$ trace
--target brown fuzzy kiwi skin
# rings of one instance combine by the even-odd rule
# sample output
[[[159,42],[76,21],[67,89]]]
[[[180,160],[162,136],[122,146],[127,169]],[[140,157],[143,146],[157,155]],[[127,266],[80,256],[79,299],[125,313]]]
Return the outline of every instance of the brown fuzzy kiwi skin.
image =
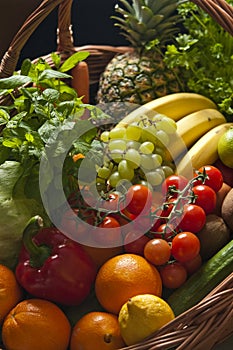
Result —
[[[228,227],[229,227],[232,232],[233,230],[233,187],[227,194],[224,199],[222,203],[221,212],[221,216],[225,222]]]
[[[209,259],[223,247],[230,241],[231,234],[230,229],[226,224],[223,219],[223,218],[215,214],[209,214],[206,218],[206,223],[202,230],[197,233],[197,237],[199,238],[200,242],[200,254],[204,262]]]

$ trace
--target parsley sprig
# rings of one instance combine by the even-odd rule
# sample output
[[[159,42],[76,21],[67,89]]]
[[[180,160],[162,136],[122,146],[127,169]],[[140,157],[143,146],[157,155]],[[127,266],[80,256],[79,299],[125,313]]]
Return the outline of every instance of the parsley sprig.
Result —
[[[233,121],[233,78],[232,74],[233,60],[233,37],[228,33],[213,19],[204,11],[193,3],[188,1],[181,1],[178,10],[183,19],[184,32],[176,36],[174,44],[168,45],[165,55],[165,61],[169,68],[173,68],[178,67],[182,69],[182,74],[187,82],[187,86],[189,90],[201,94],[210,98],[217,104],[220,110],[226,117],[229,121]],[[227,2],[233,5],[233,0],[227,0]]]

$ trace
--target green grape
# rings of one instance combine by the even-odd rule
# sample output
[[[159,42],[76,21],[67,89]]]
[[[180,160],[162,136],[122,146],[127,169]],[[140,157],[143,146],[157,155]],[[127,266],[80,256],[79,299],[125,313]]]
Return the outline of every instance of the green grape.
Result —
[[[146,141],[142,143],[139,148],[139,151],[144,154],[150,154],[152,153],[154,149],[154,145],[153,143],[149,141]]]
[[[124,159],[126,159],[129,163],[132,168],[135,169],[139,167],[141,162],[141,156],[139,152],[135,149],[132,148],[127,150],[124,155]]]
[[[99,168],[97,172],[98,177],[102,178],[103,179],[108,179],[109,175],[110,177],[111,171],[108,167],[104,166],[103,166]]]
[[[137,182],[137,183],[147,187],[153,192],[153,188],[150,182],[149,182],[145,180],[141,180]]]
[[[174,170],[169,166],[168,165],[164,165],[163,164],[162,169],[164,173],[166,179],[167,177],[174,174]]]
[[[157,122],[159,122],[165,117],[167,117],[163,114],[157,113],[151,118],[153,119],[151,119],[153,123],[157,124]]]
[[[123,151],[118,149],[116,149],[112,150],[109,154],[109,157],[116,163],[118,163],[123,159],[124,153]]]
[[[142,143],[132,140],[128,141],[126,144],[126,148],[129,149],[133,149],[138,150],[141,144]]]
[[[156,168],[162,165],[163,160],[162,156],[159,154],[156,153],[151,155],[153,161],[154,167],[155,168]]]
[[[156,127],[158,130],[162,130],[166,132],[165,133],[169,134],[173,134],[175,133],[177,129],[177,125],[175,121],[172,119],[165,116],[161,119],[161,120],[156,123]]]
[[[132,183],[128,180],[124,179],[120,179],[122,180],[119,180],[116,186],[116,191],[120,191],[118,192],[122,195],[126,194],[128,190],[132,185]]]
[[[147,170],[150,170],[154,168],[154,163],[151,155],[147,155],[143,154],[141,156],[141,167]]]
[[[109,178],[108,181],[111,187],[115,188],[115,186],[116,188],[118,183],[121,179],[121,178],[118,171],[116,171],[112,173]]]
[[[118,139],[113,139],[112,141],[111,139],[108,145],[109,150],[111,151],[117,149],[124,151],[126,148],[126,142],[124,140]]]
[[[162,168],[162,167],[156,169],[153,171],[159,174],[160,174],[161,177],[164,181],[165,177],[165,174]]]
[[[167,148],[157,146],[155,149],[154,153],[158,154],[162,157],[163,161],[163,163],[167,163],[165,164],[172,162],[172,159],[170,153]]]
[[[101,133],[100,138],[101,141],[105,142],[105,143],[109,141],[109,131],[105,131]]]
[[[153,125],[147,125],[143,127],[142,132],[141,138],[141,142],[149,141],[156,145],[157,143],[156,131],[157,131],[155,126]]]
[[[169,135],[164,131],[162,130],[157,130],[156,133],[156,137],[158,141],[159,139],[159,144],[160,144],[164,147],[168,146],[168,145],[170,141]]]
[[[136,123],[131,123],[133,124],[129,124],[126,129],[126,135],[127,139],[137,141],[140,139],[142,131],[138,124]]]
[[[126,129],[123,127],[116,127],[111,130],[110,130],[109,134],[109,138],[112,139],[122,139],[126,137]]]
[[[98,177],[96,179],[96,183],[103,184],[105,184],[105,179]]]
[[[163,178],[159,172],[153,171],[146,173],[146,178],[149,183],[153,186],[157,186],[161,184],[163,180]]]
[[[127,160],[123,159],[125,160],[120,161],[120,163],[118,165],[118,172],[120,176],[122,179],[131,180],[134,178],[134,170],[127,161]]]

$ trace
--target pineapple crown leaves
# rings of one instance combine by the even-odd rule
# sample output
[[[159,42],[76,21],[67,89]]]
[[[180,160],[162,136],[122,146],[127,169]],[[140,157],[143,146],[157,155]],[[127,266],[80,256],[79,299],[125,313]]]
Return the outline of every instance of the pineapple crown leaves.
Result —
[[[126,0],[119,0],[122,6],[118,4],[115,5],[115,11],[121,16],[111,16],[112,19],[116,20],[115,26],[118,26],[122,31],[122,35],[130,42],[132,46],[139,49],[142,48],[151,50],[156,44],[162,46],[169,42],[179,30],[178,23],[180,23],[182,19],[176,10],[179,4],[179,0],[132,0],[132,5]]]

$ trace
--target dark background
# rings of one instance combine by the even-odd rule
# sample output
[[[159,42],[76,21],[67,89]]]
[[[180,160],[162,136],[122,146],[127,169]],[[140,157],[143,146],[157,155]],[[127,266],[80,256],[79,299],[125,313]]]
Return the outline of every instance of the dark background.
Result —
[[[114,21],[110,17],[115,14],[114,7],[118,0],[73,0],[72,11],[72,25],[74,41],[75,46],[80,46],[90,44],[122,45],[126,44],[124,38],[120,33],[117,27],[114,26]],[[8,48],[12,39],[28,16],[43,0],[1,0],[0,9],[0,60]],[[22,50],[18,63],[18,67],[22,60],[27,57],[32,59],[47,54],[56,50],[57,9],[55,9],[39,26],[32,35]]]

